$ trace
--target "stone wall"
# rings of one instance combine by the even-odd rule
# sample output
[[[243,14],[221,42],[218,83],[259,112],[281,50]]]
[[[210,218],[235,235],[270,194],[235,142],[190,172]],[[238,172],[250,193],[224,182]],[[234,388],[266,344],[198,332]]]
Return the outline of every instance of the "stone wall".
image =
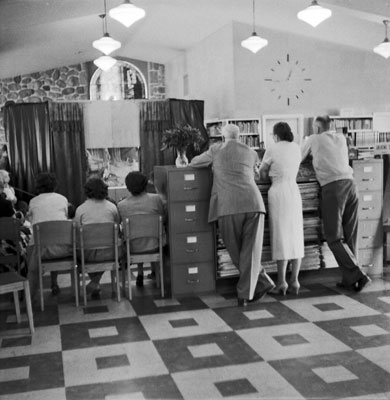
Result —
[[[153,99],[160,100],[165,98],[165,69],[164,65],[155,63],[148,62],[148,70],[149,92],[149,99]]]
[[[4,106],[7,101],[13,101],[17,103],[28,102],[79,100],[89,100],[89,82],[92,75],[89,63],[81,63],[79,64],[51,69],[46,71],[12,77],[13,78],[0,79],[0,109]],[[155,99],[157,100],[165,98],[165,70],[164,65],[150,62],[147,62],[147,69],[148,72],[146,77],[147,81],[149,99]],[[3,123],[3,112],[1,109],[0,114],[0,144],[6,142],[5,133]]]
[[[87,73],[87,65],[85,63],[51,69],[43,72],[39,72],[26,75],[21,75],[0,80],[0,108],[8,101],[13,101],[17,103],[36,102],[59,100],[87,100],[89,97],[89,79]],[[5,142],[5,135],[3,123],[3,110],[0,113],[0,143]]]

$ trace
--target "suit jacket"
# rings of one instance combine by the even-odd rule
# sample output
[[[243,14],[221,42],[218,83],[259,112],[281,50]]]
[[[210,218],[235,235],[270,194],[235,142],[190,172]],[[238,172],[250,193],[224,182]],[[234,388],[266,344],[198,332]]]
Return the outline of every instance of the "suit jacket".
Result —
[[[213,184],[210,201],[209,214],[209,222],[215,221],[222,216],[251,212],[265,212],[264,202],[255,181],[254,171],[258,158],[257,153],[241,142],[232,140],[225,143],[212,146],[204,153],[193,158],[190,164],[193,167],[204,167],[212,165],[213,173]]]

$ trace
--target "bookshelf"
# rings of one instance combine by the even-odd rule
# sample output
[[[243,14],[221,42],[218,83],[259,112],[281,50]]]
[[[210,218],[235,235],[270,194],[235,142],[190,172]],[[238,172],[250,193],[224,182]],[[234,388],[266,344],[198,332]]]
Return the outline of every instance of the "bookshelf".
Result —
[[[222,140],[222,128],[230,123],[234,124],[238,126],[240,130],[240,141],[246,144],[250,147],[255,150],[259,150],[262,146],[262,142],[263,142],[260,130],[260,119],[256,118],[233,118],[231,119],[220,119],[205,121],[205,126],[211,141],[217,141]]]

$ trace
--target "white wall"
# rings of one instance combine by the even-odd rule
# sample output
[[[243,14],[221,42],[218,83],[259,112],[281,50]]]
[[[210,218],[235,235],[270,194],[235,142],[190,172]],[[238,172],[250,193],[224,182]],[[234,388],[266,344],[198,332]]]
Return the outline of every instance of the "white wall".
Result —
[[[177,80],[182,81],[182,77],[187,71],[189,79],[189,98],[205,99],[205,119],[232,117],[251,117],[266,114],[283,114],[300,113],[308,117],[323,113],[337,114],[341,108],[353,108],[356,114],[371,113],[375,111],[390,111],[390,62],[372,52],[365,52],[343,46],[339,46],[318,40],[268,29],[257,28],[257,33],[268,39],[269,45],[256,54],[242,48],[239,43],[251,33],[250,26],[234,22],[224,27],[186,52],[187,69],[182,67],[185,63],[181,60],[182,70],[178,77],[171,73],[167,78],[168,94],[172,97],[182,97],[182,93],[171,95],[170,89],[181,87]],[[273,76],[271,69],[278,65],[277,60],[285,62],[288,53],[291,63],[297,62],[306,71],[294,70],[289,81],[273,84],[263,79]],[[310,77],[312,81],[294,80],[295,72],[301,72],[301,77]],[[283,71],[276,79],[286,81],[288,74]],[[290,95],[291,103],[288,107],[285,95]],[[295,92],[299,94],[300,99],[295,99]],[[270,91],[275,87],[275,92]],[[278,99],[280,93],[282,98]]]

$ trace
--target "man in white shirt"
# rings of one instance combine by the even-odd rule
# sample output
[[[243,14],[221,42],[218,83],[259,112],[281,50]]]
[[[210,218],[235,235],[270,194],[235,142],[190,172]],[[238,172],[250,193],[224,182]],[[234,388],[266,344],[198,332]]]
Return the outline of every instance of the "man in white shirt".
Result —
[[[356,251],[358,224],[358,198],[353,177],[353,170],[349,165],[347,144],[344,136],[330,130],[330,118],[326,116],[315,117],[314,126],[314,134],[307,138],[302,147],[302,159],[304,160],[310,152],[313,158],[313,165],[317,179],[321,186],[321,205],[323,226],[326,240],[342,272],[342,281],[337,285],[360,292],[366,284],[370,282],[370,278],[359,267],[356,256]]]

